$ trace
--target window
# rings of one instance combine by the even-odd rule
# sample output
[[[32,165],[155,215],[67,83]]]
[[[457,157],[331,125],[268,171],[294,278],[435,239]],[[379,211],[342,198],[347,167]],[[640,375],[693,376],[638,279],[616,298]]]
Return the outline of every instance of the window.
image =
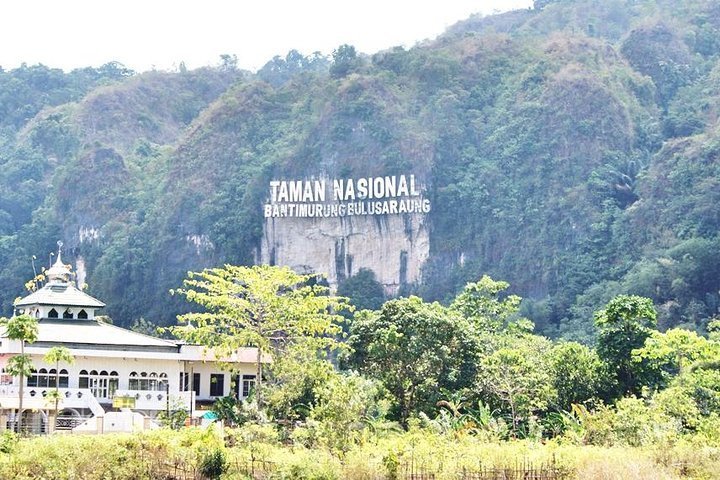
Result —
[[[168,383],[167,374],[165,373],[160,373],[159,375],[158,386],[158,390],[165,391],[167,391],[168,387]]]
[[[58,314],[57,310],[53,308],[48,313],[48,318],[58,318]]]
[[[119,385],[119,376],[116,371],[108,372],[104,370],[99,372],[95,370],[88,372],[85,370],[81,370],[79,378],[79,388],[89,388],[95,397],[103,399],[111,399]]]
[[[255,375],[242,375],[242,398],[247,398],[253,391],[255,387],[256,377]]]
[[[129,384],[128,386],[129,390],[140,390],[140,383],[137,372],[131,372],[129,378]]]
[[[62,388],[68,388],[69,386],[69,374],[67,370],[65,369],[61,369],[59,375],[59,387]]]
[[[77,314],[77,318],[80,319],[87,319],[88,317],[88,316],[87,312],[83,309]]]
[[[165,391],[167,384],[167,373],[162,373],[158,374],[154,372],[146,373],[148,372],[141,372],[138,376],[138,372],[131,372],[129,379],[129,390],[156,391]]]
[[[33,370],[31,374],[27,379],[27,386],[30,387],[37,387],[38,385],[38,375],[37,371]]]
[[[224,374],[210,374],[210,396],[216,397],[220,397],[224,396]]]
[[[56,384],[56,379],[57,375],[55,369],[48,370],[44,368],[39,369],[41,370],[33,370],[32,374],[27,378],[27,387],[54,388]]]
[[[154,391],[158,390],[158,386],[157,375],[155,372],[149,373],[148,388],[146,389]]]
[[[68,309],[65,309],[67,310],[63,312],[63,319],[72,319],[73,317],[73,316],[72,312]]]
[[[201,380],[200,373],[194,373],[191,382],[189,373],[181,372],[180,375],[180,391],[186,391],[193,390],[194,390],[196,396],[200,396],[200,384]]]
[[[119,374],[115,371],[111,371],[108,380],[108,398],[112,398],[119,387]]]
[[[98,398],[107,398],[107,378],[108,374],[105,370],[98,372],[94,370],[90,372],[90,389],[94,396]]]

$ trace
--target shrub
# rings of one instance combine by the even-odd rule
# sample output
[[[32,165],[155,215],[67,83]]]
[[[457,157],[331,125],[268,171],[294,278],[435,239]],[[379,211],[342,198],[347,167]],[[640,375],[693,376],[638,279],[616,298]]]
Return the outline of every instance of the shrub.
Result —
[[[0,453],[8,454],[11,453],[17,444],[18,440],[18,436],[13,432],[9,430],[4,430],[0,436]]]
[[[205,477],[209,479],[218,479],[227,469],[227,461],[225,453],[221,448],[215,448],[203,453],[199,462],[199,472]]]

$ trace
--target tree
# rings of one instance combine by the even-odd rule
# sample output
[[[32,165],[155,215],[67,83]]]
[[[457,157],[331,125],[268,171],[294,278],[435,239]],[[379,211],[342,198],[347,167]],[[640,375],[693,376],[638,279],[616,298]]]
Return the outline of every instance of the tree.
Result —
[[[532,413],[546,410],[550,404],[555,402],[556,392],[553,386],[550,368],[547,363],[550,341],[538,336],[529,335],[515,339],[503,347],[482,358],[479,363],[478,385],[483,397],[491,396],[492,403],[499,403],[510,414],[513,435],[517,434],[520,425],[529,421]]]
[[[59,366],[60,362],[64,362],[68,364],[74,364],[74,358],[70,350],[65,347],[57,346],[49,349],[44,356],[44,361],[49,364],[55,364],[56,377],[55,380],[55,389],[50,398],[54,401],[54,412],[55,420],[51,423],[53,430],[55,425],[58,413],[58,405],[60,397],[59,390],[59,379],[60,373]]]
[[[382,418],[386,412],[387,401],[385,397],[386,392],[378,382],[355,374],[342,375],[336,373],[320,387],[318,393],[319,401],[313,406],[309,417],[318,422],[317,431],[320,442],[331,448],[346,453],[359,439],[366,420],[376,418]]]
[[[720,359],[720,345],[701,337],[695,332],[679,328],[674,328],[662,333],[654,330],[650,337],[646,339],[642,347],[634,350],[632,354],[633,360],[637,363],[645,362],[648,370],[653,373],[653,378],[656,382],[653,387],[665,388],[671,381],[689,367],[698,362],[714,361]]]
[[[550,352],[550,363],[554,387],[557,392],[557,407],[563,410],[570,411],[572,405],[584,402],[612,389],[611,383],[606,366],[600,359],[595,351],[588,347],[576,342],[562,342],[555,345]]]
[[[596,312],[595,317],[595,323],[598,329],[597,351],[601,359],[605,361],[616,377],[619,389],[618,394],[631,393],[638,393],[642,384],[643,362],[633,361],[632,354],[633,350],[640,348],[645,344],[646,339],[650,337],[656,325],[656,312],[651,299],[634,295],[619,295],[610,301],[603,310]]]
[[[228,72],[232,72],[238,70],[238,59],[236,54],[221,54],[220,56],[221,62],[220,66],[220,70]]]
[[[502,281],[495,281],[485,274],[478,282],[468,283],[451,304],[451,308],[461,314],[482,331],[496,333],[506,328],[514,321],[520,320],[518,314],[521,298],[515,295],[510,295],[501,299],[502,292],[509,287],[509,283]]]
[[[329,70],[332,77],[337,78],[342,78],[355,71],[359,68],[362,62],[358,56],[355,47],[347,44],[342,44],[332,53],[333,61]]]
[[[273,362],[273,385],[266,394],[266,408],[271,416],[291,421],[305,421],[312,407],[318,403],[318,390],[337,374],[333,365],[328,359],[326,352],[307,348],[303,345],[292,345],[284,350],[282,357]]]
[[[387,301],[379,311],[362,311],[356,314],[350,329],[348,344],[353,350],[348,359],[349,366],[356,368],[362,373],[381,381],[394,398],[397,419],[405,426],[411,414],[434,409],[442,389],[455,390],[472,385],[475,374],[476,339],[468,322],[459,315],[437,303],[425,303],[418,296]]]
[[[385,293],[382,284],[377,280],[374,272],[371,269],[361,268],[352,276],[340,283],[338,287],[338,294],[348,298],[353,305],[359,310],[367,309],[372,310],[376,310],[380,308],[385,300]]]
[[[16,423],[17,427],[17,432],[21,432],[25,376],[26,377],[32,374],[33,366],[29,355],[24,352],[25,343],[31,343],[35,342],[38,336],[38,325],[36,319],[28,315],[21,315],[6,319],[1,319],[6,328],[6,335],[8,339],[20,341],[21,353],[11,358],[6,367],[6,371],[11,375],[19,377],[19,394],[18,415]]]
[[[204,307],[204,312],[190,313],[178,316],[178,321],[186,325],[169,328],[173,333],[186,341],[206,346],[214,350],[218,358],[227,358],[240,348],[250,346],[257,348],[257,370],[255,397],[259,406],[263,405],[263,363],[267,357],[278,358],[278,354],[289,344],[301,344],[310,349],[321,350],[340,346],[334,337],[341,332],[338,323],[344,320],[337,312],[349,307],[344,298],[328,295],[329,288],[317,284],[314,276],[297,274],[289,268],[263,265],[249,267],[226,265],[222,268],[205,269],[201,272],[189,272],[184,284],[186,288],[175,290],[171,293],[185,296],[188,300]]]

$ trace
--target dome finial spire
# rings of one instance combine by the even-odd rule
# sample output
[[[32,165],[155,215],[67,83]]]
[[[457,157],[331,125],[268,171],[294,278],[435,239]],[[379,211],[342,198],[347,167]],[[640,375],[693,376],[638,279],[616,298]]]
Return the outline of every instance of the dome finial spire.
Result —
[[[63,264],[61,257],[63,242],[61,241],[57,241],[58,248],[57,259],[50,269],[46,273],[47,278],[51,282],[68,282],[71,272],[67,266]]]

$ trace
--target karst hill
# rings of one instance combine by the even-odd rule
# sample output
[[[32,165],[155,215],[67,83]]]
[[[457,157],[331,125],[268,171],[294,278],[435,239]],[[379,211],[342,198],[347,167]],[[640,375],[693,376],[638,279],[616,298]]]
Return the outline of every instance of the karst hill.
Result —
[[[0,72],[0,280],[3,315],[7,313],[34,270],[49,263],[44,256],[62,238],[80,276],[108,305],[107,312],[118,323],[130,325],[142,317],[167,325],[184,306],[167,292],[180,284],[187,271],[223,264],[279,263],[326,273],[331,283],[360,304],[370,290],[388,295],[416,294],[444,301],[484,274],[510,282],[512,291],[524,297],[523,311],[545,334],[588,340],[592,338],[592,312],[620,292],[650,296],[659,307],[661,328],[682,324],[701,330],[720,307],[720,4],[707,0],[537,0],[533,9],[468,19],[411,48],[362,53],[344,44],[331,55],[290,53],[272,59],[258,73],[239,70],[232,56],[224,56],[218,66],[170,72],[133,73],[117,63],[65,72],[38,64]],[[431,206],[430,211],[342,219],[266,218],[262,211],[273,180],[354,179],[413,174]]]

